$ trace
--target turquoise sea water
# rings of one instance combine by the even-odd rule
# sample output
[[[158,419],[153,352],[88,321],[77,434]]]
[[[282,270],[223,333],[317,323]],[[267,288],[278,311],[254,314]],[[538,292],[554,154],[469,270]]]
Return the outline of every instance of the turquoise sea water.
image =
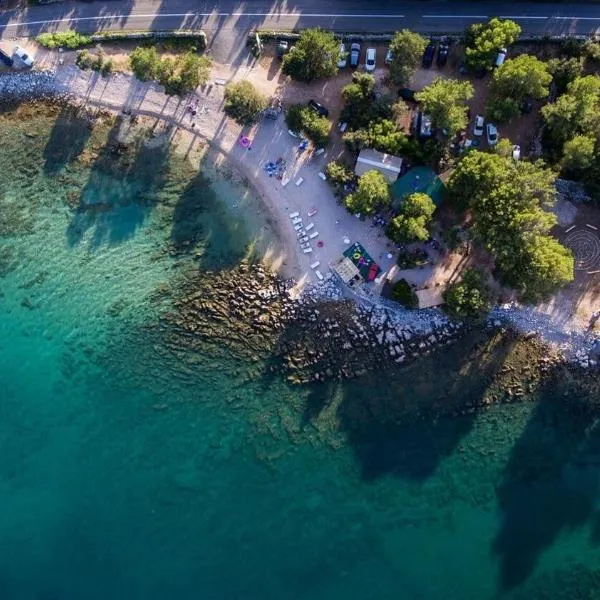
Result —
[[[275,599],[600,598],[600,447],[594,412],[585,407],[596,399],[578,394],[576,383],[563,377],[535,391],[541,402],[507,405],[452,418],[449,413],[481,398],[511,349],[510,344],[473,360],[466,342],[395,373],[375,374],[352,382],[293,388],[255,364],[203,353],[176,355],[165,347],[163,332],[156,326],[187,269],[228,268],[243,258],[258,226],[239,214],[233,188],[219,186],[220,197],[202,176],[155,143],[118,159],[106,147],[110,125],[91,130],[67,113],[41,116],[33,111],[0,122],[0,599]]]

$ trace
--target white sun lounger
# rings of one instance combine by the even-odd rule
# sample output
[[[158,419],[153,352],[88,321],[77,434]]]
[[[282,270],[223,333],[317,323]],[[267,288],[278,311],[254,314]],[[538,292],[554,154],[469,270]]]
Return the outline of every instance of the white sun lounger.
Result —
[[[308,211],[307,215],[310,217],[314,216],[316,213],[317,215],[318,209],[316,208],[312,208]]]
[[[307,225],[305,229],[307,232],[314,228],[314,223],[311,223]]]
[[[316,268],[315,273],[316,275],[319,280],[323,280],[323,276],[321,272],[317,269]]]
[[[316,260],[318,261],[316,261],[310,265],[311,270],[312,269],[315,269],[320,266],[320,261]]]
[[[319,234],[319,233],[320,232],[316,231],[314,232],[309,235],[310,239],[312,239],[316,238]]]
[[[305,233],[304,229],[300,228],[298,231],[297,236],[299,238],[304,236],[305,234]]]
[[[303,178],[301,177],[300,177],[296,180],[295,184],[296,186],[300,186],[303,182]]]
[[[302,244],[308,242],[308,240],[309,238],[305,236],[306,237],[301,237],[299,240],[300,243]]]
[[[326,176],[323,172],[319,172],[318,175],[323,181],[326,181]]]
[[[295,219],[293,218],[299,217],[300,213],[298,212],[294,212],[289,215],[290,219]]]
[[[282,186],[284,187],[289,183],[290,179],[289,177],[283,177],[281,181]]]
[[[294,230],[296,231],[300,231],[298,230],[302,229],[302,225],[300,224],[298,224],[294,226]]]
[[[308,254],[313,252],[312,247],[308,246],[310,247],[303,249],[303,253],[304,253]]]
[[[301,217],[297,217],[291,220],[294,225],[297,224],[302,223],[302,219]]]

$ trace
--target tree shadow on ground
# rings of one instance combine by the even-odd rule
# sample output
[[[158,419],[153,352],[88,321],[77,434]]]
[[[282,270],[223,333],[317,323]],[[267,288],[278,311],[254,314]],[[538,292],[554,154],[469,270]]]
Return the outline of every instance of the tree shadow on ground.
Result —
[[[88,142],[92,132],[92,126],[80,108],[72,106],[66,106],[61,111],[54,123],[50,136],[43,152],[44,160],[44,170],[46,174],[52,176],[57,174],[69,163],[79,156]]]
[[[500,588],[504,591],[512,589],[524,582],[531,575],[542,552],[556,540],[562,532],[571,531],[591,522],[597,534],[598,514],[595,507],[600,489],[600,436],[598,428],[600,413],[600,388],[597,381],[588,387],[587,375],[570,373],[563,367],[557,367],[540,390],[540,398],[521,436],[513,448],[497,494],[503,522],[494,543],[493,552],[500,557]],[[599,541],[593,530],[590,539],[593,544]]]
[[[344,384],[336,413],[341,429],[345,434],[359,464],[364,480],[373,480],[386,475],[393,475],[419,481],[423,481],[432,475],[441,461],[455,451],[460,442],[471,430],[483,398],[512,351],[514,340],[505,338],[491,340],[476,331],[460,341],[460,349],[455,346],[439,351],[404,368],[389,369]],[[310,394],[303,421],[315,420],[333,396],[332,390],[324,389],[319,393]],[[388,381],[390,385],[382,385],[382,377]]]
[[[248,253],[248,240],[244,225],[238,216],[231,215],[228,208],[219,197],[213,186],[211,179],[199,171],[188,184],[178,200],[174,208],[171,235],[171,246],[176,253],[185,253],[194,252],[198,254],[200,268],[208,270],[230,268],[239,263]]]
[[[126,149],[122,148],[123,127],[121,121],[117,121],[110,134],[106,145],[102,150],[92,168],[75,213],[67,227],[67,239],[71,246],[77,245],[89,229],[93,229],[91,245],[94,249],[104,243],[118,244],[130,239],[144,222],[157,201],[157,192],[164,184],[168,169],[168,158],[170,150],[170,137],[166,134],[151,140],[147,139],[146,132],[142,132],[134,140],[129,142]]]

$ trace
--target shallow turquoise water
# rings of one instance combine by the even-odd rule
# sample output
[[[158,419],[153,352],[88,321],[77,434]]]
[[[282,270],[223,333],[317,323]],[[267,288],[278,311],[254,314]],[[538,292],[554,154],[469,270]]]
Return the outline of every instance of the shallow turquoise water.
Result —
[[[82,125],[64,118],[53,126],[48,118],[30,117],[15,125],[9,119],[1,123],[0,242],[2,274],[0,292],[0,599],[201,598],[382,599],[487,598],[600,598],[599,444],[593,412],[573,410],[591,398],[577,398],[569,381],[539,391],[542,403],[504,406],[458,418],[428,416],[429,408],[465,403],[482,395],[502,355],[492,365],[465,362],[465,344],[393,374],[377,375],[350,383],[294,388],[250,365],[205,354],[183,360],[165,351],[156,324],[181,273],[199,263],[201,268],[231,265],[242,258],[254,232],[204,180],[156,149],[117,169],[108,154],[80,164],[75,159],[95,141]]]

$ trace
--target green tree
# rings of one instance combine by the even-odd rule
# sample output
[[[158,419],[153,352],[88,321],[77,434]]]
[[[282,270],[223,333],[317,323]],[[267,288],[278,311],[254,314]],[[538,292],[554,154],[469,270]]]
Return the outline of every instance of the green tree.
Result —
[[[340,188],[354,180],[355,175],[351,168],[340,162],[336,161],[332,161],[327,164],[325,171],[328,181],[337,188]]]
[[[486,23],[475,23],[467,29],[466,39],[465,58],[467,66],[474,71],[492,71],[497,54],[501,48],[510,46],[519,36],[521,32],[521,28],[516,22],[507,19],[503,20],[495,17]]]
[[[154,80],[158,78],[161,66],[161,60],[155,48],[153,47],[145,47],[139,46],[130,54],[130,66],[135,76],[141,81],[147,81]]]
[[[244,125],[248,125],[254,123],[267,105],[266,99],[255,87],[251,82],[245,80],[235,83],[228,84],[225,90],[225,99],[224,110],[226,114],[232,118],[238,123]]]
[[[389,185],[385,178],[379,171],[373,170],[366,172],[360,177],[356,191],[353,192],[345,197],[344,202],[347,209],[353,214],[359,214],[370,215],[388,207],[391,202],[391,194]]]
[[[286,115],[286,121],[289,127],[292,131],[306,135],[313,143],[316,147],[321,148],[325,147],[328,143],[331,124],[326,118],[319,115],[309,107],[303,104],[297,104],[289,108]]]
[[[448,131],[448,136],[453,137],[461,130],[465,129],[467,125],[467,109],[466,102],[473,97],[473,87],[471,82],[437,78],[416,95],[417,100],[421,103],[422,110],[431,117],[434,128]]]
[[[399,243],[408,243],[427,240],[430,236],[428,228],[433,214],[435,210],[435,205],[430,197],[423,193],[415,193],[406,197],[403,201],[399,214],[390,221],[387,230],[388,237],[393,240]]]
[[[309,82],[314,80],[334,76],[338,70],[337,64],[339,60],[339,43],[332,33],[319,29],[307,29],[302,31],[298,40],[291,51],[283,57],[283,72],[298,81]]]
[[[573,57],[571,58],[553,58],[547,62],[548,69],[552,76],[558,94],[563,94],[567,89],[568,85],[582,74],[583,68],[583,59]]]
[[[530,55],[524,54],[508,60],[494,72],[491,83],[487,109],[487,114],[495,121],[507,121],[519,115],[521,106],[525,99],[530,98],[541,99],[548,96],[552,76],[549,71],[547,64]]]
[[[594,161],[596,140],[592,137],[584,135],[577,135],[564,144],[563,155],[561,166],[565,172],[577,175],[590,168]]]
[[[484,275],[481,271],[474,269],[468,269],[460,280],[449,285],[444,292],[443,296],[445,303],[443,307],[446,312],[455,317],[461,319],[477,317],[489,309],[490,301],[490,294],[489,289],[485,282]]]
[[[409,81],[421,61],[423,53],[427,45],[427,40],[420,35],[407,29],[405,29],[395,34],[390,44],[390,49],[393,54],[393,59],[390,65],[390,77],[392,81],[398,85],[406,85]]]
[[[386,117],[391,116],[390,103],[387,98],[376,99],[375,94],[375,80],[372,75],[356,71],[353,73],[352,82],[342,89],[342,96],[344,101],[344,105],[342,109],[340,119],[348,123],[351,129],[354,129],[368,126],[370,122]]]
[[[545,209],[551,207],[555,196],[554,181],[555,175],[540,162],[534,163],[523,161],[516,162],[507,157],[474,150],[464,157],[450,178],[448,186],[452,199],[461,208],[468,208],[473,219],[475,236],[494,257],[497,274],[502,281],[518,290],[529,300],[546,294],[573,278],[571,254],[548,234],[556,222],[556,217]]]
[[[408,282],[404,279],[401,279],[395,283],[392,292],[392,299],[407,308],[416,308],[418,305],[418,298]]]

